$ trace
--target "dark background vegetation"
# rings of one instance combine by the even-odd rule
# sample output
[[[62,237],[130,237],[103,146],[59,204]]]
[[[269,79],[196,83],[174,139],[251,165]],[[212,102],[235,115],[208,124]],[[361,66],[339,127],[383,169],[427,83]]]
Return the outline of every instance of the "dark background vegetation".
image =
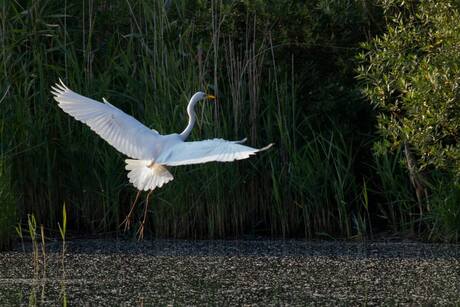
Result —
[[[198,123],[191,136],[193,140],[216,137],[239,139],[247,136],[249,145],[259,147],[271,142],[277,143],[273,149],[249,160],[228,164],[215,163],[173,169],[175,181],[154,192],[147,229],[155,237],[194,238],[235,238],[259,236],[321,238],[372,238],[383,234],[422,239],[456,241],[460,232],[460,163],[459,134],[460,34],[458,1],[343,0],[281,1],[236,0],[232,1],[135,1],[51,1],[5,1],[1,5],[0,102],[0,246],[7,246],[14,236],[14,226],[25,221],[26,214],[33,214],[51,235],[55,235],[64,202],[68,212],[69,233],[75,235],[103,234],[122,235],[119,227],[136,193],[127,180],[122,156],[87,128],[62,112],[50,95],[50,86],[61,77],[72,90],[100,100],[105,97],[113,104],[164,134],[181,131],[187,122],[185,108],[190,96],[200,88],[218,95],[217,105],[201,104],[198,108]]]

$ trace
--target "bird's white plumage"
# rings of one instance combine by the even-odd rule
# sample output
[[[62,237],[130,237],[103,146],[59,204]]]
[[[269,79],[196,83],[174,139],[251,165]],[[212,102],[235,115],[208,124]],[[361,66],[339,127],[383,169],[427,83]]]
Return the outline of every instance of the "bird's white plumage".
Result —
[[[126,164],[125,169],[129,171],[128,176],[130,182],[139,190],[153,190],[157,187],[161,187],[165,184],[174,179],[174,178],[164,165],[157,164],[152,161],[148,160],[139,160],[125,159]]]
[[[129,180],[138,190],[152,190],[171,181],[173,177],[165,166],[174,166],[203,163],[214,161],[226,162],[245,159],[256,153],[270,148],[273,143],[261,149],[241,145],[246,139],[239,141],[228,141],[221,139],[217,139],[189,142],[184,142],[195,122],[195,114],[193,109],[197,101],[207,98],[215,98],[199,91],[192,96],[187,109],[190,117],[188,126],[182,134],[161,135],[156,131],[148,128],[135,119],[117,108],[104,99],[102,103],[78,94],[67,88],[62,81],[52,88],[52,92],[61,109],[78,120],[86,124],[106,141],[122,153],[137,160],[129,159],[125,160]]]
[[[159,140],[160,135],[155,131],[145,126],[135,119],[107,102],[102,103],[78,94],[70,90],[63,84],[56,84],[52,92],[55,96],[55,100],[59,102],[59,107],[64,111],[78,120],[86,124],[100,136],[119,151],[124,154],[132,158],[147,160],[155,159],[156,148],[156,144]]]
[[[194,164],[204,163],[213,161],[226,162],[237,160],[245,159],[255,154],[260,151],[266,150],[272,146],[271,144],[261,149],[254,148],[240,144],[239,141],[229,141],[222,139],[214,139],[210,140],[177,143],[160,155],[156,161],[158,163],[170,166],[174,166]]]

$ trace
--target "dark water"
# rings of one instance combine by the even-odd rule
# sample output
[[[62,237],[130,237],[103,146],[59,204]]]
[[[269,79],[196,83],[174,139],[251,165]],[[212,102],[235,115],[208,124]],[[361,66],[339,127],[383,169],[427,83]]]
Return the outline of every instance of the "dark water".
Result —
[[[156,241],[136,242],[100,240],[69,241],[63,264],[60,243],[51,243],[46,246],[46,257],[44,262],[40,245],[38,258],[34,261],[30,245],[26,246],[26,253],[21,250],[0,253],[0,301],[2,305],[121,305],[245,305],[357,305],[460,304],[460,246],[405,242],[393,243],[377,242],[371,243],[285,241]]]

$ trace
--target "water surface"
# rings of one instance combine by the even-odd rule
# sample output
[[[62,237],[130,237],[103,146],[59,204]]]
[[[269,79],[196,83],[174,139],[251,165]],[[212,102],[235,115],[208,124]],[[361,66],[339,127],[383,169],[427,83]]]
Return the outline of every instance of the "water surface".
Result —
[[[202,305],[206,303],[213,305],[294,305],[317,304],[325,305],[440,304],[460,304],[460,245],[427,244],[408,242],[381,242],[365,243],[318,241],[313,242],[292,240],[286,241],[261,240],[257,241],[176,241],[162,240],[139,242],[111,240],[77,240],[69,242],[63,263],[60,242],[51,243],[46,246],[45,262],[39,245],[39,256],[34,260],[31,244],[26,246],[26,253],[21,250],[0,253],[0,302],[4,305],[59,305],[65,302],[71,305],[192,305]]]

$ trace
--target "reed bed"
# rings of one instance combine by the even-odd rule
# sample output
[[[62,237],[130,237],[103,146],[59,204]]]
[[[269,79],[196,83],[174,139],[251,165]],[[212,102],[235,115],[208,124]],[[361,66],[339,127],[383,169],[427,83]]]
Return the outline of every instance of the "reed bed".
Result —
[[[1,217],[10,221],[32,214],[51,231],[55,231],[65,202],[67,209],[69,235],[80,233],[120,233],[119,227],[135,195],[135,189],[129,185],[124,169],[123,157],[86,127],[62,112],[51,97],[50,88],[60,77],[72,89],[95,99],[106,98],[113,104],[164,134],[180,131],[187,122],[185,108],[190,96],[199,89],[213,92],[218,97],[217,104],[203,104],[198,107],[198,123],[190,138],[194,140],[216,137],[236,140],[247,136],[251,146],[258,147],[274,142],[275,148],[250,160],[229,164],[207,164],[173,169],[174,181],[153,193],[147,229],[155,237],[220,238],[265,235],[278,237],[299,236],[305,237],[326,236],[352,237],[369,234],[371,225],[370,214],[386,213],[382,228],[413,223],[406,220],[408,207],[400,206],[398,201],[410,206],[412,194],[403,175],[394,171],[396,157],[369,159],[365,167],[360,159],[371,152],[372,134],[354,136],[334,120],[310,114],[307,98],[315,96],[317,100],[341,99],[351,101],[343,94],[328,94],[341,88],[324,88],[308,96],[305,75],[297,70],[298,63],[309,64],[293,52],[289,53],[273,37],[273,27],[260,28],[258,15],[249,11],[242,15],[243,20],[233,17],[241,3],[225,3],[217,0],[199,4],[193,12],[185,1],[62,1],[3,2],[1,9],[2,46],[0,76],[2,154],[0,158],[0,198],[16,205],[5,218],[10,206],[0,205]],[[351,100],[361,106],[366,103],[358,93]],[[337,83],[329,80],[325,86]]]

